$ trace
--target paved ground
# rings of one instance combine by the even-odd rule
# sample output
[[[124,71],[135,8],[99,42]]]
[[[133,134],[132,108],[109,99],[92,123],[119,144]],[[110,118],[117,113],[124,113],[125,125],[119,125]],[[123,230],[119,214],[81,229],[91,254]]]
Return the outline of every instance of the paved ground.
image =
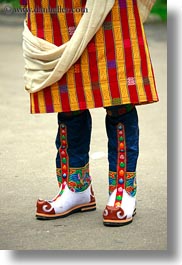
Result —
[[[22,56],[21,42],[22,22],[21,18],[17,18],[16,21],[8,20],[0,16],[0,70],[0,123],[1,127],[0,134],[0,230],[0,249],[23,250],[58,250],[167,250],[167,173],[166,166],[167,162],[166,139],[166,95],[167,91],[166,84],[166,25],[158,23],[146,24],[146,31],[150,48],[155,71],[160,103],[137,107],[140,119],[140,155],[138,165],[138,199],[137,214],[133,223],[127,227],[113,228],[104,227],[102,223],[102,212],[107,201],[107,165],[106,148],[107,143],[104,124],[105,113],[103,109],[92,110],[93,124],[93,129],[91,151],[91,173],[93,177],[93,184],[97,200],[97,211],[73,215],[66,218],[52,221],[37,221],[34,216],[35,212],[35,203],[38,197],[51,198],[57,191],[57,186],[55,174],[55,159],[56,149],[54,145],[54,140],[57,129],[56,114],[36,115],[29,115],[29,100],[28,95],[23,88],[23,70],[24,64]]]

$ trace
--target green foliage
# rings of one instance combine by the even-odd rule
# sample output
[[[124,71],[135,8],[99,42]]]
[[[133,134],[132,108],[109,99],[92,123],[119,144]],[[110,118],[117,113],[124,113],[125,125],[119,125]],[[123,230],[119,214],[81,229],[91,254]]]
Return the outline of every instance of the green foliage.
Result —
[[[5,3],[11,3],[13,7],[19,7],[20,6],[19,1],[20,0],[0,0],[0,4]]]
[[[167,0],[156,0],[156,2],[153,7],[151,11],[152,14],[155,14],[160,16],[163,21],[166,21],[167,19]]]

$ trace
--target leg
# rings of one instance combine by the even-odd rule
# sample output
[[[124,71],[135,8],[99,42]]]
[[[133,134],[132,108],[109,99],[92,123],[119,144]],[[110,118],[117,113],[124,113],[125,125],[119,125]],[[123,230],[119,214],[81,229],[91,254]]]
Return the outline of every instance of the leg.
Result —
[[[137,112],[135,107],[131,105],[125,105],[121,106],[107,108],[106,125],[107,132],[108,138],[108,149],[109,171],[109,193],[110,195],[108,203],[104,211],[104,225],[123,225],[128,223],[132,221],[132,217],[135,213],[136,193],[136,168],[139,150],[138,146],[139,138],[139,133]]]
[[[78,211],[84,211],[93,210],[96,208],[95,204],[95,200],[92,189],[91,182],[91,178],[89,174],[89,153],[91,133],[91,117],[89,111],[85,109],[85,111],[66,113],[58,113],[58,131],[56,139],[56,146],[58,151],[56,159],[57,174],[58,184],[60,188],[58,195],[52,201],[46,201],[38,200],[37,207],[37,218],[42,219],[50,219],[67,216],[69,214]]]
[[[74,176],[74,179],[70,179],[72,174],[69,174],[68,170],[74,173],[79,169],[81,175],[83,178],[85,171],[89,176],[89,155],[91,132],[91,118],[90,113],[87,109],[86,111],[73,112],[69,113],[58,113],[58,131],[56,139],[56,145],[58,152],[57,151],[56,164],[58,181],[59,187],[64,179],[65,174],[69,175],[69,185],[71,185],[71,180],[72,182],[76,181],[76,176]],[[90,175],[88,180],[90,182]],[[78,178],[76,182],[79,182]],[[78,187],[75,187],[80,191]],[[84,188],[82,185],[82,189]]]

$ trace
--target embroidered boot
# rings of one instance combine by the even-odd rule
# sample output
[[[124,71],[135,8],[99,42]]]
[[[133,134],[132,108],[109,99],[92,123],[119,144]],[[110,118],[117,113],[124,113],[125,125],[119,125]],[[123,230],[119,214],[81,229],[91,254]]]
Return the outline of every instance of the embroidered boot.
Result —
[[[59,189],[57,196],[51,200],[37,200],[37,208],[36,217],[39,219],[53,219],[67,216],[72,213],[80,211],[82,212],[94,210],[96,209],[96,204],[91,182],[91,178],[89,174],[89,163],[87,163],[83,166],[78,168],[69,166],[71,164],[79,164],[88,161],[88,155],[90,140],[90,134],[91,126],[90,115],[88,111],[86,111],[79,113],[68,113],[68,116],[62,113],[58,115],[59,128],[56,140],[56,145],[58,150],[58,154],[56,160]]]
[[[60,187],[59,192],[56,197],[51,200],[37,200],[37,210],[36,215],[37,219],[54,219],[64,217],[76,212],[82,212],[91,211],[96,209],[96,205],[95,198],[92,187],[91,183],[91,179],[88,172],[88,165],[85,166],[85,168],[77,169],[70,168],[68,173],[65,169],[67,164],[63,164],[63,169],[57,169],[57,172],[60,183]]]
[[[136,212],[136,196],[135,198],[136,192],[136,176],[135,172],[126,172],[126,150],[125,137],[124,126],[121,124],[119,124],[117,129],[118,141],[118,153],[117,172],[109,172],[109,192],[110,196],[107,204],[103,214],[103,219],[104,225],[111,226],[118,226],[125,225],[132,222],[134,216]]]
[[[107,204],[103,213],[103,221],[104,225],[109,226],[120,226],[125,225],[131,223],[136,212],[136,167],[138,156],[138,141],[139,137],[138,120],[137,113],[135,108],[131,106],[130,110],[124,105],[108,109],[107,108],[106,125],[107,132],[108,138],[108,148],[109,170],[109,199]]]
[[[103,221],[104,225],[109,226],[120,226],[128,224],[132,222],[133,218],[136,213],[136,173],[134,172],[127,172],[124,175],[122,171],[120,171],[120,175],[118,178],[116,172],[110,172],[110,196],[107,204],[103,214]]]

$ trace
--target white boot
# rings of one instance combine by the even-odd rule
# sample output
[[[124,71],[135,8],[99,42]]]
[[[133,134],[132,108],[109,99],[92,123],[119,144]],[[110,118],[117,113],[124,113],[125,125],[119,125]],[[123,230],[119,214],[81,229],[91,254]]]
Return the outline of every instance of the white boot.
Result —
[[[95,198],[91,185],[85,190],[81,192],[74,192],[69,189],[67,185],[67,183],[63,183],[60,188],[60,190],[58,194],[54,199],[50,200],[40,200],[40,198],[37,202],[37,210],[36,215],[37,219],[52,219],[64,217],[68,216],[70,214],[77,212],[82,212],[94,210],[96,209],[96,205]]]
[[[104,225],[109,226],[120,226],[128,224],[132,222],[133,218],[133,217],[136,213],[136,175],[133,171],[132,173],[126,173],[125,179],[123,185],[124,183],[124,188],[120,187],[117,186],[111,194],[105,209],[103,213],[103,221]]]
[[[115,189],[113,193],[111,195],[104,211],[103,216],[104,220],[103,221],[105,226],[120,226],[128,224],[132,222],[133,218],[133,217],[136,213],[136,198],[131,196],[127,193],[125,189],[123,190],[123,194],[122,203],[120,207],[116,207],[114,206],[115,202],[116,192],[117,190]]]

